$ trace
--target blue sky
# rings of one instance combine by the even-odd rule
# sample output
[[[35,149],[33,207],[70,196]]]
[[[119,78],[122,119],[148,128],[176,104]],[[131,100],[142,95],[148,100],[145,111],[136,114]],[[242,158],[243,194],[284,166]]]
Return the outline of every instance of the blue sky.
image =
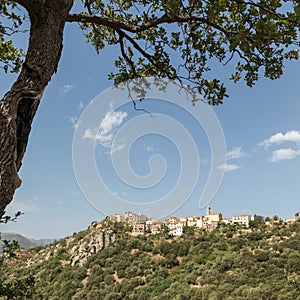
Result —
[[[66,236],[85,228],[93,221],[102,219],[103,215],[88,202],[82,194],[75,177],[72,162],[72,144],[74,132],[80,116],[93,98],[113,84],[107,80],[107,75],[114,67],[114,58],[119,53],[113,48],[106,49],[97,56],[92,46],[84,43],[84,37],[76,25],[66,25],[63,53],[57,73],[52,79],[46,90],[34,122],[27,150],[20,173],[23,183],[17,191],[13,202],[8,209],[9,214],[19,209],[25,213],[17,222],[3,225],[2,231],[17,232],[33,238],[54,238]],[[251,90],[242,83],[233,84],[226,79],[228,74],[224,68],[216,68],[214,72],[226,81],[230,97],[221,106],[212,108],[219,119],[224,133],[227,149],[227,167],[222,185],[211,203],[212,211],[220,211],[226,217],[241,213],[258,214],[269,216],[277,214],[284,218],[293,215],[299,210],[300,187],[299,182],[300,158],[300,83],[299,78],[300,62],[287,63],[284,76],[275,82],[262,78]],[[132,189],[118,181],[110,157],[110,144],[105,143],[103,138],[115,134],[127,121],[142,114],[133,110],[130,104],[120,109],[112,126],[104,135],[95,148],[96,163],[111,191],[128,201],[150,201],[170,190],[177,181],[181,168],[179,150],[167,139],[156,134],[147,134],[135,142],[129,156],[129,160],[133,169],[141,176],[149,174],[148,160],[154,153],[164,157],[167,167],[163,181],[153,189]],[[186,113],[165,105],[160,101],[149,101],[138,104],[152,112],[164,114],[170,113],[178,122],[187,126],[192,136],[198,138],[197,146],[200,154],[201,175],[191,198],[172,214],[185,215],[205,214],[205,210],[198,207],[199,200],[210,170],[210,148],[204,132]],[[15,76],[1,74],[1,96],[8,90]],[[123,147],[121,143],[118,150],[121,154]],[[18,42],[23,43],[22,37]]]

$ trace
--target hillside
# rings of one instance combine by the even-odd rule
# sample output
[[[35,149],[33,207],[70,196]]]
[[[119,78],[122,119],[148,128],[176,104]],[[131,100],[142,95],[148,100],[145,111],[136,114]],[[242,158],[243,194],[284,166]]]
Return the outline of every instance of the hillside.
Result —
[[[8,283],[12,277],[17,278],[32,276],[35,281],[33,295],[16,299],[27,299],[76,300],[83,299],[92,300],[127,299],[142,300],[147,299],[168,300],[172,299],[203,300],[223,299],[268,300],[300,300],[300,221],[289,226],[285,225],[261,226],[250,229],[227,225],[210,232],[187,228],[182,236],[173,239],[166,234],[131,237],[128,233],[129,229],[122,224],[94,223],[86,230],[47,246],[25,251],[20,251],[15,258],[6,258],[1,271],[1,278]]]
[[[38,239],[40,240],[31,239],[17,233],[5,233],[1,232],[1,239],[6,240],[12,241],[14,240],[18,241],[18,243],[22,249],[28,249],[36,247],[41,245],[45,245],[49,244],[55,240],[51,239]],[[0,254],[2,254],[2,245],[0,242]]]

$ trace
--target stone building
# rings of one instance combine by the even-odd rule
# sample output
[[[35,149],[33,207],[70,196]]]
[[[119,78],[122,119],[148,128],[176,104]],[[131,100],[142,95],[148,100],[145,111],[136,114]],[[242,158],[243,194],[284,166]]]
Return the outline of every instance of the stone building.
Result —
[[[145,223],[135,223],[133,224],[132,235],[135,236],[140,235],[144,235],[145,233]]]

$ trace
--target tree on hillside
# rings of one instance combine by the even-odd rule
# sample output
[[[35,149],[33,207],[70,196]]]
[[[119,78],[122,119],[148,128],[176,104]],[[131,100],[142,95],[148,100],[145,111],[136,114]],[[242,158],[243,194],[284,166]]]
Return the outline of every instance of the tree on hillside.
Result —
[[[258,215],[254,215],[253,221],[252,219],[249,223],[250,228],[260,228],[264,227],[265,224],[265,220],[263,216]]]
[[[35,282],[34,278],[31,276],[21,277],[15,278],[11,276],[9,281],[3,279],[3,274],[1,274],[0,283],[0,298],[5,297],[4,299],[27,299],[30,297],[32,297],[35,292],[34,286]],[[6,269],[5,268],[6,261],[16,256],[16,251],[20,249],[19,243],[15,240],[11,241],[1,239],[0,235],[0,242],[2,247],[3,255],[0,256],[0,270]]]
[[[87,38],[99,53],[108,45],[114,45],[120,49],[120,55],[114,59],[119,72],[108,75],[118,83],[129,79],[154,76],[176,80],[188,84],[199,92],[209,104],[220,104],[226,96],[226,89],[222,82],[210,75],[211,61],[225,65],[231,62],[234,70],[229,76],[235,83],[242,78],[251,87],[261,74],[272,79],[282,76],[284,60],[298,58],[298,42],[297,32],[299,28],[300,4],[296,1],[262,0],[234,0],[230,1],[218,0],[189,0],[185,1],[175,0],[112,0],[102,1],[90,0],[82,1],[82,12],[78,13],[71,12],[74,0],[48,0],[44,1],[24,0],[0,0],[0,65],[5,72],[20,72],[16,81],[0,102],[0,216],[4,215],[5,207],[12,201],[15,190],[22,184],[18,174],[26,148],[33,119],[46,86],[57,69],[62,52],[64,27],[66,23],[74,22],[79,23]],[[20,49],[15,48],[11,40],[12,35],[24,29],[24,18],[30,20],[29,42],[25,57]]]

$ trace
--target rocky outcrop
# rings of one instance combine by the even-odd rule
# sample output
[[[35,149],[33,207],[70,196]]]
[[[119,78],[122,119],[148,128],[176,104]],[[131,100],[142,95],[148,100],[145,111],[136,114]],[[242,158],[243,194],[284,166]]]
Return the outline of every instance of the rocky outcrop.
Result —
[[[70,256],[71,254],[70,263],[72,266],[77,265],[83,265],[87,261],[88,257],[107,247],[113,242],[114,242],[116,237],[114,232],[109,229],[96,229],[98,230],[93,230],[76,243],[70,250]]]
[[[50,260],[54,258],[59,260],[62,265],[67,265],[76,266],[74,265],[82,266],[90,256],[102,250],[107,247],[116,240],[116,234],[110,227],[110,225],[104,222],[97,222],[95,221],[85,230],[75,233],[71,236],[58,240],[45,246],[40,246],[24,252],[18,250],[17,257],[22,257],[22,264],[27,267],[42,261]]]

